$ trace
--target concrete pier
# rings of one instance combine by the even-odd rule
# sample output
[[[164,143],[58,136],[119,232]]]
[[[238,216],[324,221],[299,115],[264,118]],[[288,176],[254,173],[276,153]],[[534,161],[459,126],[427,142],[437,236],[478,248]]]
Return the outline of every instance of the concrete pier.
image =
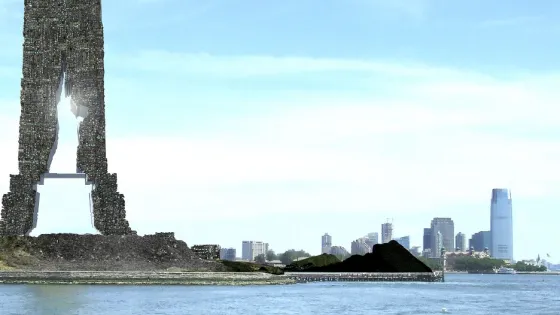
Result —
[[[291,272],[284,274],[288,277],[299,283],[314,282],[337,282],[339,281],[344,282],[443,282],[443,275],[441,272],[425,273],[321,273],[299,272]]]
[[[193,285],[246,285],[269,284],[286,284],[320,282],[443,282],[443,276],[441,272],[427,273],[320,273],[294,272],[283,275],[273,275],[265,273],[239,272],[157,272],[141,271],[137,272],[117,271],[0,271],[0,284],[134,284],[139,285],[154,284],[165,285],[170,284]]]
[[[78,284],[151,285],[258,285],[285,284],[294,284],[296,281],[285,276],[272,275],[267,273],[247,272],[185,272],[139,271],[135,272],[121,271],[0,271],[0,284]]]

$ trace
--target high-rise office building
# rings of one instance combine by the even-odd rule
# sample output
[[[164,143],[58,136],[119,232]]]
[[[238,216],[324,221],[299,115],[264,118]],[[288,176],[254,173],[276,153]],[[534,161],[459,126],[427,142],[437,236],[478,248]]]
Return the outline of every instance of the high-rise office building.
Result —
[[[220,259],[222,260],[226,260],[235,261],[236,259],[236,249],[234,248],[221,248],[220,251]]]
[[[430,228],[424,228],[423,239],[423,251],[430,250],[431,250],[433,236],[432,229]]]
[[[242,244],[242,258],[243,260],[254,261],[257,256],[261,255],[265,255],[265,257],[268,250],[268,245],[270,244],[259,241],[243,241]]]
[[[372,249],[373,247],[373,246],[379,243],[379,234],[376,232],[370,232],[372,233],[368,233],[366,237],[366,242]]]
[[[408,250],[410,249],[410,236],[403,236],[405,237],[395,238],[395,239],[399,244]]]
[[[325,254],[329,254],[331,253],[332,241],[332,237],[327,233],[326,233],[322,236],[321,245],[321,253]]]
[[[392,240],[393,232],[393,224],[389,222],[382,224],[381,228],[382,232],[381,231],[382,237],[382,243],[387,243]]]
[[[415,256],[419,256],[421,255],[420,246],[414,246],[408,251],[411,251],[409,252]]]
[[[490,249],[491,243],[491,235],[490,231],[481,231],[472,235],[471,239],[469,241],[469,250],[471,247],[475,251],[481,252],[485,250],[486,249]]]
[[[354,255],[364,255],[371,252],[371,247],[366,243],[366,239],[365,238],[361,238],[351,242],[351,254]]]
[[[431,221],[431,225],[433,240],[432,247],[432,257],[439,257],[441,249],[441,247],[435,247],[439,243],[436,241],[437,233],[440,232],[442,244],[446,251],[454,251],[455,245],[454,221],[450,218],[435,218]]]
[[[512,208],[511,192],[507,189],[492,189],[490,229],[491,235],[491,240],[490,253],[492,257],[506,260],[513,261],[513,231]]]
[[[441,251],[443,247],[444,249],[444,239],[442,233],[439,231],[438,230],[435,234],[434,243],[432,246],[433,251],[432,252],[433,257],[437,257],[441,256]]]
[[[466,237],[464,233],[459,232],[455,237],[455,242],[456,250],[462,252],[466,251],[466,245],[467,247],[466,241]]]
[[[343,257],[348,257],[350,254],[344,247],[340,246],[332,246],[331,249],[331,254],[336,256]]]

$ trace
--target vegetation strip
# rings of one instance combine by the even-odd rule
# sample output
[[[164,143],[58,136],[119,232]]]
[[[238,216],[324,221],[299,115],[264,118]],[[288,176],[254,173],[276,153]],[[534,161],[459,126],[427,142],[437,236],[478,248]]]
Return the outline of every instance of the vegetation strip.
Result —
[[[520,261],[513,264],[507,264],[504,260],[491,258],[490,257],[478,258],[470,256],[449,257],[446,262],[446,271],[459,271],[475,273],[494,273],[494,270],[503,267],[513,268],[515,270],[519,273],[530,272],[544,273],[548,269],[544,266],[537,266],[528,264]],[[422,257],[418,258],[433,270],[442,270],[441,260],[440,258],[432,259]]]

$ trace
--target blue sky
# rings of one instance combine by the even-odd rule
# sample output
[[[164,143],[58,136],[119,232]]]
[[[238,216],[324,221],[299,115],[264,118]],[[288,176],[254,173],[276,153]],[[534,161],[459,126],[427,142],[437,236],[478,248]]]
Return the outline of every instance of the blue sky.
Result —
[[[349,248],[350,241],[371,232],[380,232],[380,224],[392,217],[396,236],[410,235],[413,245],[421,245],[422,230],[436,216],[453,217],[456,231],[469,234],[488,229],[491,188],[504,187],[513,189],[515,258],[531,258],[549,253],[554,261],[560,260],[558,218],[560,182],[559,73],[558,15],[560,4],[554,1],[501,1],[385,0],[229,1],[155,0],[124,0],[104,2],[108,155],[110,171],[119,173],[120,191],[126,195],[129,223],[142,234],[171,230],[189,244],[216,243],[241,250],[241,240],[265,240],[277,252],[296,247],[319,254],[321,234],[329,232],[335,244]],[[21,1],[0,0],[0,143],[3,148],[0,157],[0,190],[8,191],[9,174],[17,172],[17,144],[23,8]],[[77,182],[50,181],[42,187],[38,229],[45,232],[87,232],[90,227],[86,189]],[[61,142],[52,171],[70,171],[73,165],[75,122],[71,115],[61,114]]]

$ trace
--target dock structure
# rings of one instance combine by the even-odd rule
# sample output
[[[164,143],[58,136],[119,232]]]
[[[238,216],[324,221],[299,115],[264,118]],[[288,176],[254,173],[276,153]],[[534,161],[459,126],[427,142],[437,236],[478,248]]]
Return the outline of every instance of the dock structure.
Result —
[[[284,274],[288,277],[299,283],[318,282],[443,282],[443,273],[439,272],[415,273],[322,273],[300,272],[291,272]]]

